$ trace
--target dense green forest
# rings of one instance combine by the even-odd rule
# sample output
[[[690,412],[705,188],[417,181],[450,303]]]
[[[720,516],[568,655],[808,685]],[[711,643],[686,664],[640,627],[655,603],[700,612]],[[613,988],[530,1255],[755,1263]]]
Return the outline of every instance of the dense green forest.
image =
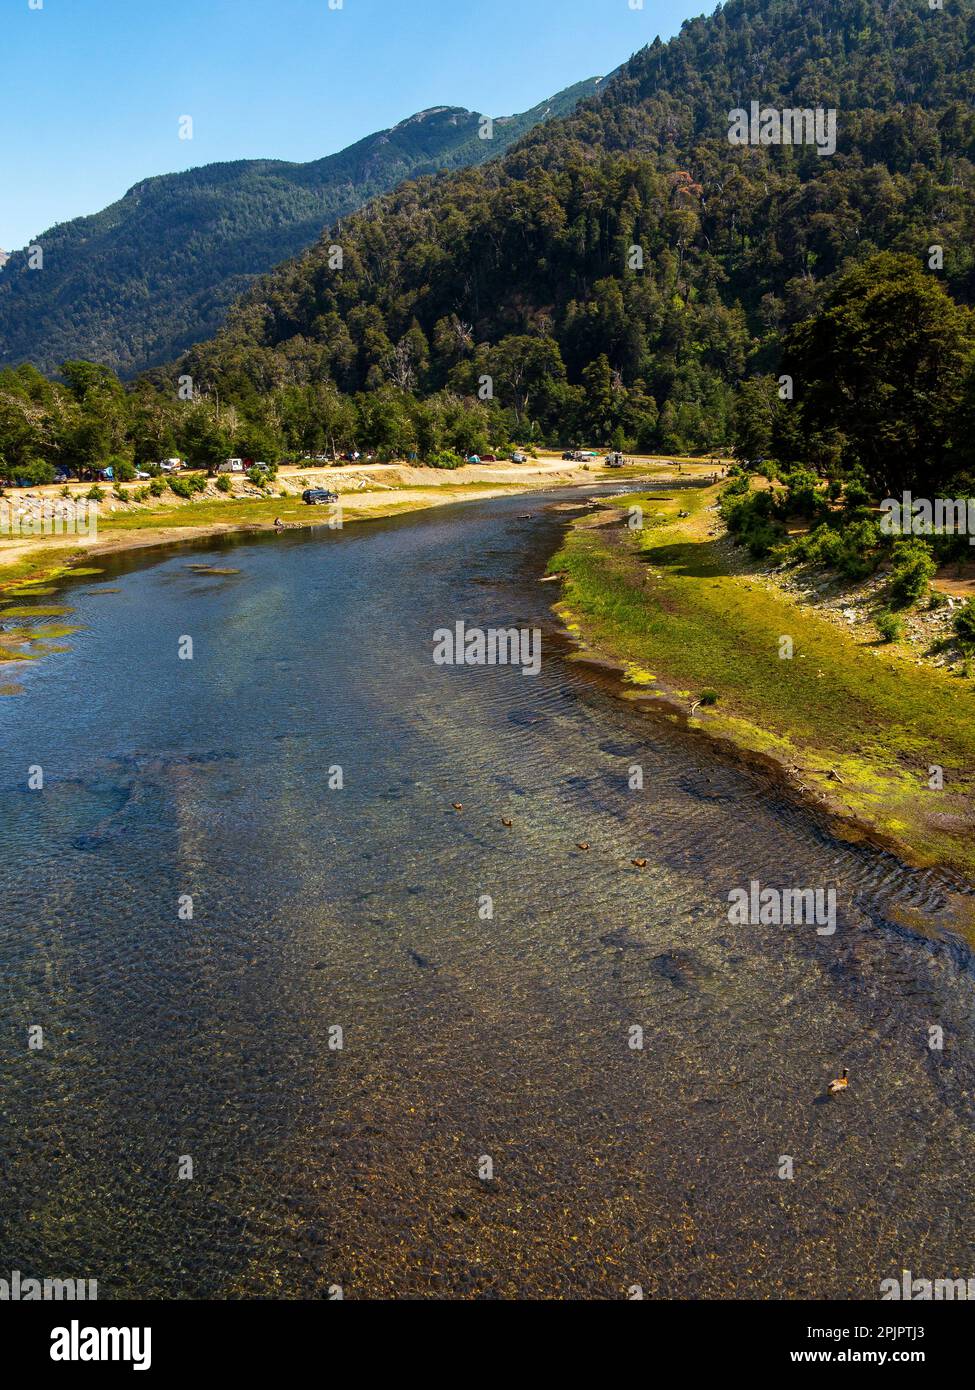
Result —
[[[325,231],[316,246],[257,282],[231,311],[225,329],[171,367],[150,372],[122,401],[136,422],[117,429],[112,448],[203,457],[217,447],[267,458],[348,445],[423,458],[516,440],[566,443],[576,439],[667,452],[724,449],[751,437],[756,447],[881,479],[876,450],[901,451],[898,477],[927,481],[966,466],[960,442],[971,375],[971,304],[975,298],[973,0],[933,10],[918,0],[826,0],[812,8],[796,0],[733,0],[710,16],[686,23],[675,40],[645,48],[570,114],[538,126],[500,159],[477,168],[411,180]],[[837,110],[837,153],[822,157],[813,146],[734,146],[728,141],[729,112],[751,103]],[[952,322],[952,352],[925,355],[925,386],[898,412],[896,394],[909,383],[919,337],[901,330],[941,314]],[[55,450],[55,410],[45,404],[37,415],[54,433],[0,438],[8,459]],[[836,321],[843,294],[869,294],[876,314],[843,337]],[[88,398],[75,391],[65,407],[97,415],[114,389],[103,384]],[[780,410],[777,382],[790,375],[792,396]],[[192,384],[193,401],[177,401],[179,381]],[[8,378],[4,411],[22,393]],[[764,408],[769,430],[755,429]]]
[[[581,428],[604,436],[621,427],[641,447],[707,449],[730,441],[735,382],[747,374],[776,368],[784,333],[816,309],[832,275],[880,250],[904,251],[926,265],[931,245],[944,247],[944,270],[935,273],[957,300],[970,303],[975,289],[973,9],[970,0],[935,12],[913,0],[829,0],[812,8],[795,0],[733,1],[712,16],[688,23],[674,42],[654,44],[635,56],[597,97],[536,130],[497,163],[447,177],[409,182],[327,233],[315,248],[258,283],[233,311],[226,331],[187,355],[185,367],[204,390],[217,385],[244,400],[250,391],[327,378],[350,392],[392,381],[423,393],[446,387],[470,395],[486,374],[502,401],[546,434],[582,413]],[[839,116],[838,153],[824,159],[812,147],[733,147],[727,140],[729,110],[755,100],[781,106],[835,107]],[[642,250],[643,269],[629,268],[633,246]],[[342,269],[332,266],[334,244],[342,245]]]
[[[14,253],[0,276],[0,366],[28,361],[51,373],[67,358],[88,358],[128,376],[166,361],[218,330],[229,306],[257,276],[315,242],[322,228],[412,175],[476,164],[499,155],[541,120],[564,113],[598,86],[599,78],[578,83],[523,114],[495,119],[489,140],[480,138],[480,117],[462,108],[441,107],[422,112],[331,156],[303,164],[261,159],[218,164],[144,180],[102,212],[58,225],[36,238],[44,256],[42,269],[30,269],[27,250]]]

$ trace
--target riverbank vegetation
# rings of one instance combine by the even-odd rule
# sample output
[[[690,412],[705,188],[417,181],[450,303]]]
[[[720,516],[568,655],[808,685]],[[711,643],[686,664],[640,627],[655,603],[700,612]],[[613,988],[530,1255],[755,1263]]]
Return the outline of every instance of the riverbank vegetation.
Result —
[[[736,423],[739,466],[721,496],[721,511],[730,532],[754,559],[769,557],[780,566],[829,571],[852,587],[880,574],[885,605],[875,621],[883,640],[894,643],[904,634],[900,614],[926,604],[935,609],[953,601],[931,583],[937,574],[964,582],[973,574],[971,541],[975,532],[975,388],[975,321],[970,310],[953,303],[940,284],[908,258],[885,254],[854,268],[836,282],[818,315],[797,327],[785,340],[782,383],[801,383],[794,396],[768,377],[742,386]],[[970,594],[952,616],[954,639],[969,656],[975,651],[975,605]]]
[[[839,626],[767,578],[763,566],[729,544],[718,519],[719,487],[626,497],[626,511],[606,525],[576,524],[550,566],[565,579],[560,615],[591,652],[617,660],[623,672],[645,674],[625,681],[633,694],[663,714],[777,765],[802,794],[896,842],[921,862],[947,862],[970,874],[975,873],[975,686],[946,671],[918,665],[868,634]],[[642,530],[626,524],[632,506],[644,511]]]
[[[61,381],[48,380],[28,364],[0,371],[0,478],[36,486],[52,482],[60,469],[87,477],[112,466],[116,481],[133,482],[137,469],[155,471],[159,460],[178,456],[192,466],[213,472],[228,457],[264,460],[268,477],[280,462],[370,453],[378,460],[410,459],[439,468],[457,468],[469,454],[507,453],[517,421],[502,405],[443,391],[424,399],[394,386],[345,396],[331,382],[285,387],[238,400],[213,392],[185,399],[144,379],[126,388],[110,369],[86,362],[66,362],[61,369]]]

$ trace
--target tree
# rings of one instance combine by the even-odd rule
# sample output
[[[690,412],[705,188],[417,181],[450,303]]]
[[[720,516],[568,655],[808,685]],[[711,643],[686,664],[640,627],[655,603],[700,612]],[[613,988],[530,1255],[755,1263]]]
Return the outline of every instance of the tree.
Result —
[[[71,454],[80,479],[87,475],[92,476],[104,462],[112,450],[112,433],[108,419],[95,407],[84,409],[71,438]]]
[[[551,338],[526,335],[507,335],[493,348],[488,356],[489,372],[494,380],[496,394],[503,401],[510,401],[515,407],[519,420],[524,414],[535,413],[535,405],[551,383],[564,380],[565,369],[557,343]]]
[[[11,474],[17,481],[33,486],[38,486],[53,483],[55,476],[54,467],[48,461],[41,459],[34,459],[21,464],[14,469],[10,470]]]
[[[816,317],[797,326],[787,337],[782,368],[795,379],[799,429],[804,438],[838,436],[843,467],[860,468],[877,495],[894,495],[912,487],[930,494],[949,477],[953,464],[952,448],[963,402],[963,385],[975,347],[971,312],[954,303],[935,276],[910,257],[883,252],[852,268],[837,281]]]
[[[781,404],[775,378],[765,376],[747,379],[739,385],[735,401],[733,421],[734,455],[740,461],[768,457],[772,451],[774,426]]]
[[[233,441],[232,432],[227,424],[218,419],[215,408],[209,401],[199,401],[193,403],[181,424],[179,434],[183,449],[189,461],[214,473],[221,461],[231,455]]]
[[[591,438],[592,442],[601,443],[607,440],[613,432],[617,415],[613,377],[608,359],[605,354],[601,354],[582,371],[585,395],[584,413],[585,431]]]

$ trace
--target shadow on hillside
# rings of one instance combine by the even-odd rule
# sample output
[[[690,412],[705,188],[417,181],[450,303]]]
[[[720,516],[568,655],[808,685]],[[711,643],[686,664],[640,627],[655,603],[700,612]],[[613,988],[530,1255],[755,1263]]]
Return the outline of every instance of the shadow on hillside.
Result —
[[[702,578],[721,578],[726,572],[713,542],[681,542],[656,546],[640,552],[640,559],[645,563],[663,568],[683,577]]]

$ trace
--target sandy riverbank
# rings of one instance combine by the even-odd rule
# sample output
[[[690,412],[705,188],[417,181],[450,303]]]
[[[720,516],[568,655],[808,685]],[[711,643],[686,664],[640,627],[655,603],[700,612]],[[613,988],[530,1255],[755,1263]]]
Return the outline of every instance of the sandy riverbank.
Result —
[[[272,529],[277,518],[288,527],[322,525],[323,510],[303,505],[300,494],[307,487],[327,487],[340,495],[342,525],[470,500],[562,486],[590,485],[595,481],[659,477],[672,472],[674,460],[640,456],[630,468],[611,470],[594,460],[588,464],[569,463],[545,453],[525,464],[468,465],[450,472],[403,463],[281,468],[269,495],[239,477],[232,478],[232,493],[223,494],[210,479],[204,492],[187,501],[166,490],[161,497],[123,501],[108,492],[99,505],[97,534],[90,537],[78,535],[13,537],[0,539],[0,588],[61,568],[127,551],[223,535]],[[62,498],[62,488],[53,485],[10,494],[6,500],[13,503],[56,502]],[[680,467],[690,475],[708,475],[711,466],[701,460],[683,460]],[[70,495],[82,499],[88,489],[74,486]],[[133,484],[121,488],[129,498],[139,489]]]

